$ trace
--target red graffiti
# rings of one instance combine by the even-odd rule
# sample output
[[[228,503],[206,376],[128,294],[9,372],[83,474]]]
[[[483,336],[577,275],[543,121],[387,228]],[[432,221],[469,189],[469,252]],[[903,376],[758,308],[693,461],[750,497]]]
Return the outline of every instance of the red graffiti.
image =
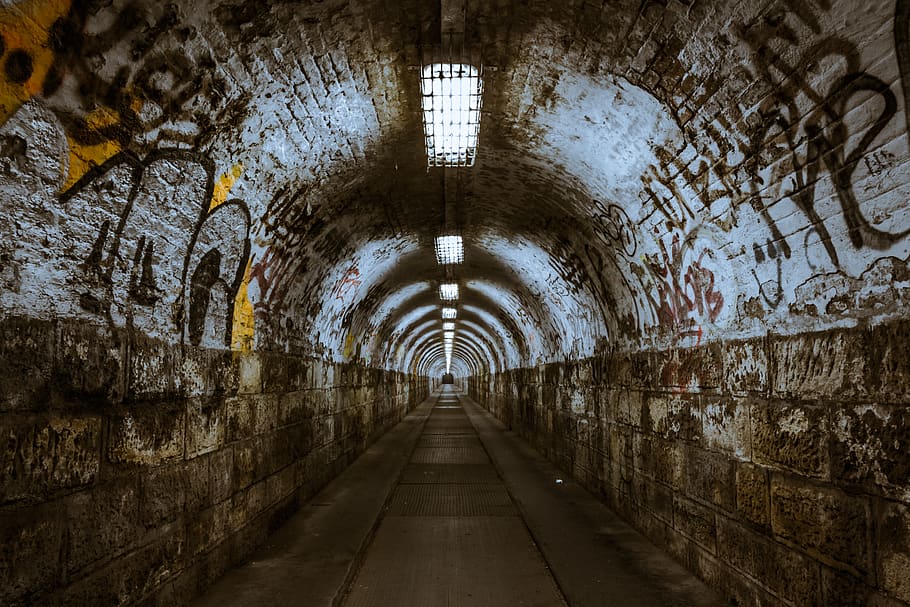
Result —
[[[360,279],[360,270],[355,266],[351,266],[336,286],[334,290],[335,298],[337,300],[343,300],[346,295],[354,290],[363,283]]]
[[[686,255],[692,248],[692,244],[688,238],[681,244],[679,234],[674,234],[669,253],[664,242],[660,240],[661,258],[654,256],[646,256],[649,271],[655,279],[659,301],[648,295],[655,310],[660,324],[673,327],[691,324],[693,313],[712,322],[716,320],[723,308],[724,300],[722,293],[715,289],[715,274],[704,265],[705,258],[714,256],[708,249],[703,249],[695,261],[687,261],[691,256]]]
[[[271,278],[267,276],[268,269],[273,253],[272,249],[268,249],[262,259],[252,263],[250,270],[250,281],[256,280],[261,294],[267,293],[271,285]]]

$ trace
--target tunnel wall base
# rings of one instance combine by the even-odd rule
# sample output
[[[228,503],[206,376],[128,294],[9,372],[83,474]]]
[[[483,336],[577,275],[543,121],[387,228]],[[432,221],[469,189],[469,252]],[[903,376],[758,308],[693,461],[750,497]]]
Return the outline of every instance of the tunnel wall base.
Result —
[[[7,318],[0,322],[0,567],[0,603],[5,605],[48,604],[132,604],[148,602],[182,604],[246,555],[295,510],[428,395],[428,379],[285,354],[219,351],[165,344],[125,331],[73,322]]]
[[[910,604],[910,368],[906,345],[910,340],[910,321],[885,326],[710,344],[688,349],[604,355],[581,361],[550,364],[470,379],[470,395],[608,504],[614,510],[736,605],[862,605],[893,606]]]

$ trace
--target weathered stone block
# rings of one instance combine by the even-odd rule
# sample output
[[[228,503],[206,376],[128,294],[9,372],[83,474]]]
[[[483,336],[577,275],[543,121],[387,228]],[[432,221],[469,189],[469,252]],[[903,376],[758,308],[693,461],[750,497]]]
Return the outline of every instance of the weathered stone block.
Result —
[[[278,426],[284,426],[297,423],[313,416],[313,409],[311,401],[311,392],[302,390],[287,393],[282,395],[278,404],[278,409],[277,422]]]
[[[231,495],[234,485],[233,478],[234,468],[234,464],[233,460],[234,454],[232,446],[215,452],[207,456],[209,459],[209,466],[208,466],[210,490],[212,503],[219,503],[226,499]]]
[[[754,461],[764,464],[787,468],[809,476],[828,478],[829,472],[828,427],[827,409],[819,406],[789,405],[777,402],[753,401],[750,407],[750,418],[752,433],[752,452]]]
[[[288,390],[292,392],[306,389],[309,387],[311,370],[311,363],[309,359],[298,356],[288,356],[287,361]]]
[[[258,393],[262,391],[262,374],[261,363],[259,355],[255,353],[244,353],[240,355],[239,366],[239,388],[238,392],[243,394]]]
[[[183,568],[183,560],[185,552],[185,541],[182,525],[172,525],[159,531],[151,542],[132,553],[128,558],[116,559],[90,575],[78,581],[51,598],[52,604],[70,607],[93,604],[139,604],[140,600],[158,587],[164,581]]]
[[[0,417],[0,504],[23,500],[34,501],[44,499],[56,490],[81,486],[93,483],[98,474],[100,465],[101,417],[44,415],[40,416],[22,416],[6,414]]]
[[[910,408],[903,406],[879,405],[864,405],[840,408],[832,413],[831,434],[831,459],[832,477],[837,480],[867,485],[874,485],[904,495],[910,488]]]
[[[738,459],[747,460],[751,457],[751,434],[750,413],[748,404],[734,400],[723,399],[719,397],[703,396],[701,400],[701,419],[705,447],[711,450],[715,450],[732,455]]]
[[[57,503],[0,514],[0,590],[0,603],[7,605],[25,605],[32,602],[26,598],[30,593],[50,591],[61,582],[61,557],[65,525],[59,512],[54,512],[59,506]]]
[[[763,527],[768,527],[770,523],[770,483],[767,470],[759,466],[741,462],[736,464],[736,509],[738,514],[747,521]]]
[[[723,368],[720,346],[716,342],[693,348],[675,348],[670,350],[654,352],[652,357],[655,374],[659,386],[695,391],[712,389],[720,386]]]
[[[236,393],[239,387],[239,357],[226,351],[187,347],[182,351],[182,355],[177,365],[177,375],[175,379],[175,389],[181,396],[189,398],[231,394]]]
[[[233,451],[232,494],[242,490],[253,484],[257,479],[258,470],[260,465],[259,460],[260,454],[257,448],[259,443],[254,439],[249,439],[234,445]]]
[[[109,441],[108,456],[111,462],[132,464],[155,465],[183,457],[185,452],[186,420],[185,408],[174,406],[144,405],[134,407],[127,413],[120,415],[114,415],[109,418]]]
[[[288,389],[288,370],[287,355],[279,353],[267,353],[259,355],[262,361],[262,392],[286,392]]]
[[[185,500],[186,504],[185,510],[190,517],[196,512],[208,507],[212,504],[211,483],[209,465],[213,458],[213,454],[190,459],[185,465],[186,477],[185,486],[186,496]]]
[[[689,542],[685,556],[683,560],[691,571],[715,590],[722,599],[725,605],[736,606],[784,607],[790,604],[768,592],[761,586],[735,568],[724,558],[717,558],[701,548],[696,544]]]
[[[863,342],[865,346],[865,367],[866,375],[864,384],[871,395],[881,402],[896,402],[905,403],[910,401],[910,356],[907,352],[907,345],[910,341],[910,320],[902,320],[869,329],[863,334]]]
[[[866,499],[850,496],[836,489],[781,477],[774,477],[771,486],[771,521],[774,534],[793,542],[802,547],[810,554],[827,563],[850,565],[862,575],[871,571],[869,543],[871,531],[869,504]]]
[[[62,392],[63,396],[75,395],[93,398],[104,398],[113,402],[119,402],[126,394],[126,338],[122,331],[111,331],[108,327],[77,323],[63,322],[58,326],[53,377],[54,390]]]
[[[721,382],[725,393],[740,394],[751,392],[763,392],[767,389],[768,381],[768,366],[767,353],[763,338],[739,342],[725,342],[722,347],[723,378]]]
[[[26,410],[46,406],[49,393],[49,381],[53,370],[55,349],[55,337],[53,324],[49,322],[22,318],[4,318],[0,324],[0,367],[5,370],[0,376],[0,410]]]
[[[153,528],[174,520],[182,514],[186,503],[187,483],[187,470],[185,465],[181,462],[176,464],[158,467],[151,470],[141,478],[140,521],[148,528]]]
[[[631,424],[646,433],[658,432],[658,428],[665,428],[669,396],[659,393],[643,393],[636,391],[629,394],[628,401],[629,417]]]
[[[253,397],[248,395],[225,399],[225,441],[232,442],[245,439],[254,435],[255,423],[255,410]]]
[[[215,398],[208,398],[204,399],[192,399],[187,402],[187,414],[186,447],[188,458],[211,452],[221,447],[224,443],[226,432],[225,414],[226,406],[223,400]]]
[[[772,392],[783,397],[816,398],[828,397],[847,398],[864,395],[864,350],[860,332],[829,332],[771,339],[769,346],[769,359]]]
[[[826,606],[833,605],[845,607],[868,607],[870,603],[869,598],[871,593],[869,587],[859,578],[848,573],[822,566],[821,573],[822,596]]]
[[[726,456],[696,448],[690,447],[686,452],[686,463],[685,492],[687,496],[699,499],[716,505],[731,512],[735,505],[735,482],[734,461]]]
[[[717,543],[720,559],[759,581],[780,597],[799,605],[823,607],[820,588],[820,567],[817,562],[807,558],[796,551],[781,545],[767,537],[754,532],[727,518],[718,517]]]
[[[280,409],[280,395],[274,394],[265,394],[251,398],[250,404],[255,408],[255,413],[254,417],[255,421],[254,432],[257,434],[264,434],[274,431],[278,424],[278,420]]]
[[[129,399],[134,401],[160,399],[175,395],[175,379],[178,375],[179,363],[175,349],[171,345],[135,334],[130,339],[129,379],[128,394]]]
[[[882,501],[879,506],[877,516],[879,546],[875,553],[877,558],[876,569],[881,588],[901,600],[910,603],[910,505]]]
[[[65,562],[67,574],[72,575],[93,563],[113,557],[128,546],[136,542],[143,532],[140,522],[140,506],[139,491],[135,483],[118,481],[99,486],[90,491],[80,492],[68,497],[65,503],[67,521],[68,549]]]
[[[673,500],[673,527],[697,542],[712,554],[716,553],[716,524],[714,511],[677,495]]]
[[[679,440],[698,443],[702,443],[703,431],[702,416],[699,404],[699,397],[694,395],[677,395],[667,399],[667,406],[666,417],[656,425],[658,433],[671,440]]]
[[[652,353],[642,352],[630,354],[628,378],[628,385],[633,388],[644,390],[656,388],[658,376],[656,372]]]
[[[671,490],[665,486],[638,475],[632,479],[632,498],[635,504],[648,510],[656,517],[665,523],[672,524],[673,518],[673,495]]]

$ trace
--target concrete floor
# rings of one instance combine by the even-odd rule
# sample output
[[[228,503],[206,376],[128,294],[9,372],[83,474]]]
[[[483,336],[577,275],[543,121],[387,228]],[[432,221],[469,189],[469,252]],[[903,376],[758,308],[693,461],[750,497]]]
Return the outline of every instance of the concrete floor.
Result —
[[[249,563],[227,574],[207,593],[193,604],[197,607],[268,604],[374,606],[416,605],[429,607],[521,605],[534,606],[720,606],[720,601],[711,591],[561,473],[467,397],[447,387],[431,397],[331,483],[269,540]]]

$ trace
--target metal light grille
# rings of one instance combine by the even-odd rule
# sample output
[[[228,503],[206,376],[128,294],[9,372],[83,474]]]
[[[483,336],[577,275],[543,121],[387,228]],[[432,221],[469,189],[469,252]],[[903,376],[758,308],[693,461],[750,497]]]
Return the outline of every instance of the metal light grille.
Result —
[[[439,236],[435,238],[435,250],[437,262],[441,265],[449,265],[462,263],[464,259],[463,241],[461,236],[453,235]]]
[[[436,63],[424,67],[421,76],[422,103],[428,166],[473,166],[475,161],[480,116],[482,84],[478,68],[469,65]]]
[[[445,320],[452,320],[456,318],[457,312],[455,308],[446,307],[442,309],[442,318]]]
[[[440,285],[439,290],[439,295],[442,300],[452,301],[457,300],[459,296],[459,292],[458,285],[454,283],[445,283]]]

